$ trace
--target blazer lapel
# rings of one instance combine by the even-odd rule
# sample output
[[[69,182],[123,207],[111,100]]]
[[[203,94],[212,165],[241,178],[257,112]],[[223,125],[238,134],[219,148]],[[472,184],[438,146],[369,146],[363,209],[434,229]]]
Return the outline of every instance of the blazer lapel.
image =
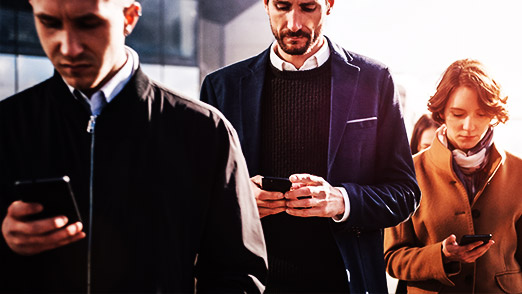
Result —
[[[243,143],[241,141],[243,151],[247,160],[247,165],[251,176],[257,175],[259,171],[260,145],[261,103],[263,86],[265,77],[266,65],[268,61],[269,51],[267,49],[256,58],[249,67],[249,73],[241,77],[239,81],[241,118]]]
[[[359,76],[360,68],[349,63],[352,58],[340,47],[327,39],[331,48],[332,68],[332,80],[331,103],[330,128],[328,151],[328,175],[330,175],[331,168],[335,159],[346,125],[353,100],[357,89]]]

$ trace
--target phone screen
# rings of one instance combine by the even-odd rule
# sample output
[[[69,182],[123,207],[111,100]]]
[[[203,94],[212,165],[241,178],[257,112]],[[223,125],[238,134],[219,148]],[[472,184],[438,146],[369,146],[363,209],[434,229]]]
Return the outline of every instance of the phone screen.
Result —
[[[273,177],[263,177],[262,180],[262,189],[268,191],[275,191],[283,193],[285,193],[290,190],[290,189],[292,185],[291,181],[287,178]]]
[[[479,235],[466,235],[462,236],[461,240],[459,244],[461,246],[469,244],[476,242],[481,241],[485,244],[486,243],[492,238],[492,235],[490,234],[483,234]]]

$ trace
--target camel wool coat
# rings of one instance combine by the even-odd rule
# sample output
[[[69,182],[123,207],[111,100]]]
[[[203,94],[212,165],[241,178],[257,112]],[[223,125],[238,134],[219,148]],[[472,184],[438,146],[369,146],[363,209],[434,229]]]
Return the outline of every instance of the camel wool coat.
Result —
[[[388,273],[393,277],[407,281],[409,293],[453,293],[457,292],[474,293],[522,293],[522,275],[521,271],[522,253],[522,159],[500,149],[494,143],[490,154],[487,181],[479,191],[470,205],[465,188],[452,168],[452,153],[436,137],[431,147],[415,156],[414,161],[418,181],[422,194],[420,206],[411,218],[396,227],[385,229],[385,257]],[[489,234],[493,235],[494,244],[487,252],[473,263],[467,264],[454,262],[446,273],[442,259],[442,241],[452,234],[456,235],[458,242],[464,234]]]

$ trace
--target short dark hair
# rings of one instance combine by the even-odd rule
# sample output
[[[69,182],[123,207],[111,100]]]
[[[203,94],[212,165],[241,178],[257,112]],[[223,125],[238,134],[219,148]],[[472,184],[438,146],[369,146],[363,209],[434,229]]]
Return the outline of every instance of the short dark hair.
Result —
[[[503,95],[500,85],[490,77],[482,63],[476,60],[468,59],[463,59],[456,61],[449,66],[444,73],[437,87],[436,93],[429,99],[428,105],[428,109],[432,112],[432,116],[435,121],[442,124],[444,120],[443,114],[448,100],[453,90],[461,86],[465,86],[475,90],[479,98],[478,101],[480,108],[496,120],[494,127],[500,123],[504,123],[510,118],[506,106],[508,97]]]
[[[419,142],[421,139],[423,132],[428,129],[433,128],[437,128],[441,125],[440,124],[433,120],[430,114],[423,114],[418,120],[415,124],[413,129],[412,136],[410,141],[410,145],[411,153],[414,154],[418,153],[420,151],[418,148]]]

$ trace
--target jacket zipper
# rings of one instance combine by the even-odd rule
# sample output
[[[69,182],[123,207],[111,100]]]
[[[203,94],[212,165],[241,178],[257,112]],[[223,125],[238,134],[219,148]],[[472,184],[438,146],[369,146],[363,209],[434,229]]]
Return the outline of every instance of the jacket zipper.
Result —
[[[94,166],[94,157],[95,135],[95,126],[97,115],[91,115],[88,124],[87,128],[87,132],[91,134],[90,159],[90,168],[89,191],[89,222],[87,238],[88,243],[87,262],[87,294],[91,294],[91,272],[92,242],[93,220],[93,188]]]

